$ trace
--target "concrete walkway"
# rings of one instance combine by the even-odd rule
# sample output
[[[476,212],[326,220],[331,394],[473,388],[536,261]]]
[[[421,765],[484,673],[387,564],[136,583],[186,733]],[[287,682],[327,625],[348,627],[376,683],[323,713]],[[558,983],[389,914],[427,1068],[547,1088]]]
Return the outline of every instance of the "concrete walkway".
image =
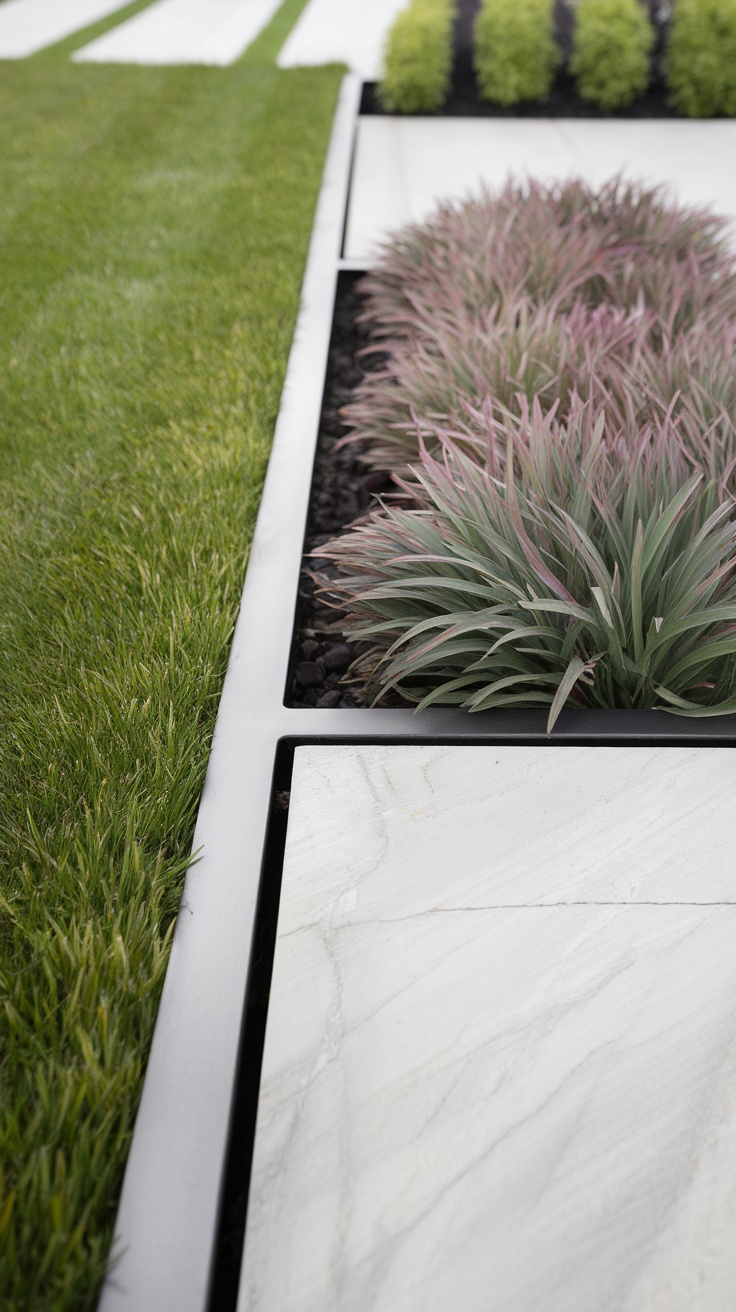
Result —
[[[257,36],[280,6],[283,0],[158,0],[154,4],[77,52],[72,58],[79,61],[158,65],[177,64],[199,64],[224,66],[234,62]]]
[[[597,187],[620,172],[630,177],[669,184],[675,197],[684,203],[712,205],[717,211],[736,217],[736,121],[628,120],[460,119],[369,117],[359,121],[345,248],[347,259],[369,260],[377,245],[391,231],[408,222],[424,220],[440,199],[476,192],[482,182],[496,189],[510,176],[531,176],[550,181],[578,175]]]
[[[126,0],[6,0],[0,6],[0,59],[20,59],[31,55],[116,12]]]
[[[343,63],[366,80],[375,80],[380,76],[386,36],[397,14],[407,6],[408,0],[310,0],[282,48],[277,61],[280,67],[310,66],[336,62]]]

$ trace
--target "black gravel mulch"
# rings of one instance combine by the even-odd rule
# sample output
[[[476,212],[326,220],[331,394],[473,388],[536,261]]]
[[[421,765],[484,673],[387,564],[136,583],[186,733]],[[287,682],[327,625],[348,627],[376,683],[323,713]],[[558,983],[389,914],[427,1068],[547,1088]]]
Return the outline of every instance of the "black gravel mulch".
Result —
[[[360,445],[337,446],[347,431],[338,411],[350,400],[353,391],[372,363],[374,368],[383,360],[381,354],[359,359],[359,352],[370,343],[367,327],[356,322],[361,309],[361,297],[356,288],[361,275],[343,271],[339,277],[310,502],[285,705],[296,707],[354,707],[366,704],[364,686],[343,682],[343,675],[359,651],[358,645],[345,643],[339,631],[335,631],[336,613],[321,600],[311,573],[316,570],[330,574],[326,562],[309,554],[367,513],[377,494],[390,493],[393,484],[382,475],[371,473],[359,459]]]

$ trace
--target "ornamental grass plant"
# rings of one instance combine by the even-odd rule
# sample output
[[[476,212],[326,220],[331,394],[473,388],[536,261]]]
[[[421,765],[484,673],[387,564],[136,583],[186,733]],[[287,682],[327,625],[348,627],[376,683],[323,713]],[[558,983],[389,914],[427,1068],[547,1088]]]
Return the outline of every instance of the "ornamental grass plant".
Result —
[[[358,441],[367,448],[361,458],[373,468],[403,471],[418,458],[419,438],[435,453],[439,444],[435,431],[438,423],[452,432],[454,440],[470,451],[485,440],[488,403],[515,407],[518,397],[538,398],[547,408],[556,403],[558,416],[565,417],[572,396],[598,401],[612,428],[636,433],[639,427],[671,413],[679,420],[680,440],[693,466],[717,481],[728,474],[736,454],[736,325],[732,320],[706,332],[700,324],[670,335],[652,312],[629,312],[603,304],[591,310],[579,303],[568,313],[556,313],[553,306],[524,300],[497,305],[467,328],[440,326],[410,343],[396,341],[381,368],[368,372],[344,413],[353,430],[346,441]]]
[[[426,223],[406,226],[388,243],[362,286],[367,298],[365,315],[382,350],[392,340],[427,334],[437,322],[466,325],[467,319],[492,307],[495,303],[524,295],[549,303],[562,312],[578,300],[592,307],[603,302],[625,308],[651,307],[672,332],[695,321],[716,325],[736,316],[736,260],[727,242],[728,222],[707,211],[673,205],[665,190],[615,178],[597,192],[580,179],[549,185],[535,181],[510,183],[496,195],[485,191],[465,202],[445,202]]]
[[[475,462],[444,436],[442,461],[425,452],[406,491],[415,508],[387,507],[319,552],[340,570],[329,589],[333,604],[348,610],[347,636],[369,645],[356,672],[383,692],[393,688],[421,709],[431,704],[459,705],[473,711],[513,705],[549,707],[549,731],[566,702],[589,707],[663,707],[690,716],[736,712],[736,525],[732,501],[719,502],[716,487],[698,474],[688,477],[672,422],[642,430],[636,447],[604,440],[605,416],[588,403],[576,405],[566,425],[543,413],[538,401],[517,426],[508,415],[498,424],[508,446],[502,467]]]
[[[690,716],[736,712],[736,275],[721,222],[709,213],[673,207],[662,192],[615,181],[596,194],[582,184],[509,186],[499,195],[442,208],[427,224],[400,233],[364,284],[374,340],[385,359],[364,381],[345,413],[355,437],[367,444],[366,460],[394,473],[398,496],[318,553],[331,564],[324,585],[346,635],[365,646],[353,673],[379,698],[391,689],[421,707],[437,702],[479,710],[505,705],[548,706],[551,729],[563,705],[662,708]]]
[[[565,408],[570,392],[602,398],[614,424],[646,423],[666,413],[677,393],[682,435],[710,476],[719,477],[731,459],[736,407],[736,259],[725,241],[725,224],[708,212],[672,206],[663,191],[615,180],[596,193],[579,181],[554,186],[509,184],[500,194],[441,208],[432,220],[401,232],[362,285],[366,298],[365,315],[385,362],[367,376],[344,413],[354,438],[368,443],[365,459],[375,468],[399,469],[417,458],[417,433],[432,447],[432,424],[474,430],[470,411],[482,409],[488,396],[509,405],[517,392]],[[704,455],[702,435],[716,426]]]

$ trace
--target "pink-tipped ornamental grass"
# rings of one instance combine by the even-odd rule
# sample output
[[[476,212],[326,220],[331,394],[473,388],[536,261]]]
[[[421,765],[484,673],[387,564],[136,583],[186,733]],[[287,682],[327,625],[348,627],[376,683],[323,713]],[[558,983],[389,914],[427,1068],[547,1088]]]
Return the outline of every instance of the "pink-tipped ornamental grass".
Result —
[[[493,415],[504,411],[510,423],[521,422],[530,398],[563,421],[582,399],[591,401],[603,418],[603,441],[638,448],[642,429],[674,417],[687,475],[700,471],[726,492],[734,485],[736,458],[736,321],[710,330],[699,322],[670,340],[653,332],[651,314],[631,314],[603,305],[591,311],[579,305],[568,314],[556,316],[548,309],[524,302],[514,308],[510,323],[503,313],[491,313],[483,330],[467,338],[436,334],[432,344],[408,349],[365,378],[345,412],[354,429],[344,441],[361,440],[368,445],[363,459],[373,467],[403,472],[418,459],[420,442],[436,454],[446,434],[471,455],[479,452],[482,459],[497,441]]]
[[[441,323],[430,325],[422,338],[391,343],[385,364],[367,374],[342,414],[352,430],[345,440],[367,443],[364,461],[376,468],[402,471],[418,457],[418,435],[431,448],[436,446],[432,431],[437,425],[474,432],[472,416],[490,406],[514,406],[517,396],[538,397],[547,408],[556,404],[559,413],[565,414],[571,395],[600,399],[610,413],[612,423],[621,425],[630,411],[637,412],[630,380],[630,362],[641,356],[653,328],[652,316],[601,305],[591,310],[578,302],[565,314],[546,303],[539,305],[524,297],[511,302],[497,302],[471,326]]]
[[[424,451],[409,488],[417,509],[385,507],[318,553],[336,565],[338,577],[327,584],[332,603],[346,612],[345,633],[371,646],[355,671],[380,690],[395,689],[420,708],[434,703],[458,705],[475,711],[510,705],[548,706],[550,730],[564,704],[594,707],[660,707],[688,716],[736,712],[736,522],[732,500],[719,501],[717,489],[699,474],[688,478],[676,425],[670,420],[643,434],[637,448],[603,441],[604,416],[589,404],[576,407],[570,423],[561,424],[534,405],[527,418],[526,442],[509,426],[503,471],[477,463],[445,436],[441,461]]]
[[[724,223],[708,213],[672,208],[662,192],[616,181],[597,194],[578,181],[553,187],[508,185],[499,195],[444,208],[424,226],[404,229],[387,248],[382,261],[363,283],[375,347],[384,353],[384,364],[368,373],[343,413],[350,430],[347,440],[359,440],[372,467],[402,470],[417,457],[417,432],[429,442],[433,424],[459,431],[468,426],[470,411],[483,411],[489,403],[510,406],[518,394],[566,409],[571,393],[604,401],[614,428],[625,422],[634,428],[668,412],[675,398],[694,450],[706,447],[711,428],[717,429],[715,464],[709,452],[701,467],[717,478],[731,458],[736,417],[736,262],[724,243]]]
[[[428,221],[402,229],[383,249],[379,262],[361,284],[367,298],[365,315],[378,342],[426,335],[438,324],[454,325],[462,331],[499,301],[513,302],[524,296],[548,303],[555,311],[569,310],[577,299],[590,306],[605,302],[627,309],[651,308],[671,334],[699,318],[713,325],[736,316],[736,261],[726,242],[727,223],[710,212],[675,206],[663,190],[615,179],[597,192],[580,180],[546,186],[538,182],[510,183],[496,196],[486,192],[462,203],[444,203]]]
[[[683,447],[693,468],[726,489],[736,490],[735,472],[736,458],[736,318],[713,326],[699,320],[689,329],[657,343],[651,337],[639,339],[627,365],[627,389],[634,397],[633,404],[641,416],[671,413],[676,416]]]

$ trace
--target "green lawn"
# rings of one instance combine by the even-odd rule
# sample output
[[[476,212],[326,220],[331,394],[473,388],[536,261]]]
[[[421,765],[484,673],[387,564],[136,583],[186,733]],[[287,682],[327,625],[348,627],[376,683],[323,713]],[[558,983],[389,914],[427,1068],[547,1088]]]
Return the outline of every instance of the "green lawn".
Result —
[[[2,869],[0,948],[0,1304],[5,1312],[92,1308],[99,1288],[192,832],[297,305],[302,269],[340,75],[338,69],[280,72],[267,63],[304,0],[292,0],[250,59],[227,70],[74,66],[60,52],[0,67],[0,862]]]

